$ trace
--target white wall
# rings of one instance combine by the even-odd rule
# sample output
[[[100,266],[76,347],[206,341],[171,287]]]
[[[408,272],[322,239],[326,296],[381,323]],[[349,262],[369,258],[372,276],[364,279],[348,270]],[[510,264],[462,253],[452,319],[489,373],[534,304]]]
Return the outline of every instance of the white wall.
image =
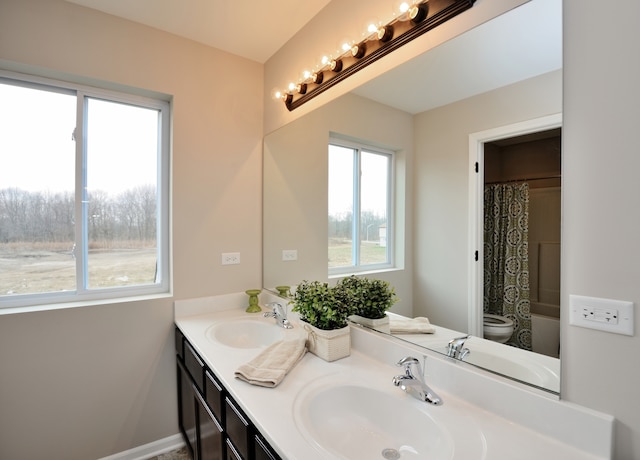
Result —
[[[562,112],[562,71],[555,71],[419,114],[414,117],[415,149],[414,207],[415,211],[414,314],[427,316],[434,324],[460,331],[468,331],[468,265],[474,249],[469,247],[469,134]]]
[[[562,350],[562,395],[571,401],[609,413],[616,417],[616,459],[640,459],[640,412],[639,408],[640,368],[637,364],[640,353],[640,250],[640,210],[637,187],[640,158],[638,151],[638,128],[640,124],[640,60],[638,56],[640,4],[637,0],[622,0],[612,5],[590,0],[564,0],[564,21],[563,230],[561,324]],[[635,336],[627,337],[573,327],[568,324],[568,297],[575,294],[632,301],[635,305]]]
[[[15,68],[37,67],[60,78],[73,73],[89,84],[96,79],[173,95],[173,239],[174,298],[180,299],[233,292],[261,286],[261,216],[262,88],[262,65],[61,0],[0,0],[0,66]],[[16,460],[46,459],[77,460],[97,459],[178,433],[173,348],[173,298],[51,311],[0,316],[0,458]],[[221,267],[220,252],[241,252],[241,265]]]

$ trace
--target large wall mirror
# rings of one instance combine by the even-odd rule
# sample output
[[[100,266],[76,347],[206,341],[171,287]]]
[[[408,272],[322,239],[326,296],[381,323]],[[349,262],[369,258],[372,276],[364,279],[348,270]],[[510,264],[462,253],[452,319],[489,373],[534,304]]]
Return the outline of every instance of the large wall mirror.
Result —
[[[559,283],[561,167],[562,55],[562,4],[560,0],[532,0],[423,54],[266,136],[264,144],[264,288],[297,284],[303,280],[328,280],[328,144],[333,137],[394,152],[393,222],[389,231],[395,269],[366,274],[392,283],[400,299],[390,312],[407,317],[427,317],[438,330],[435,334],[405,334],[398,337],[443,353],[450,337],[472,333],[468,343],[471,351],[464,361],[559,394]],[[476,238],[485,220],[473,207],[485,201],[484,186],[527,183],[530,222],[528,259],[530,284],[529,300],[531,315],[529,330],[519,333],[522,348],[480,338],[484,327],[482,284],[485,252],[493,251]],[[476,174],[474,168],[475,161],[481,161]],[[481,260],[472,261],[477,250]]]

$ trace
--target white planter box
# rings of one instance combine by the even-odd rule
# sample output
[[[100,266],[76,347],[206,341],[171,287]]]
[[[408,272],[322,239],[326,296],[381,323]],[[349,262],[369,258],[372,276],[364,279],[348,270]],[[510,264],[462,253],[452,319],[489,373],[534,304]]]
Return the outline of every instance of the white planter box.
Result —
[[[362,317],[358,315],[351,315],[348,319],[354,322],[378,331],[385,333],[390,334],[390,330],[389,317],[385,314],[384,318],[377,319],[373,319]]]
[[[346,357],[350,355],[350,325],[340,329],[330,330],[325,330],[319,329],[309,324],[304,323],[305,330],[308,332],[307,347],[310,352],[329,362],[337,360]]]

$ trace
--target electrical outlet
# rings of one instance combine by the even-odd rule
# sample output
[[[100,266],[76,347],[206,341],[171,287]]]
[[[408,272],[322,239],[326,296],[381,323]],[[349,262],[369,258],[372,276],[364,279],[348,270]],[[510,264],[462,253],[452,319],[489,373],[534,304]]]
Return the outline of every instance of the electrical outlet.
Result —
[[[297,250],[293,249],[295,250],[283,250],[282,253],[282,260],[285,261],[293,261],[297,260]]]
[[[572,325],[614,333],[632,336],[634,335],[634,314],[632,302],[588,297],[574,295],[570,295],[570,324]]]
[[[232,253],[222,253],[221,258],[221,264],[223,265],[227,265],[240,264],[240,253],[238,252],[234,252]]]

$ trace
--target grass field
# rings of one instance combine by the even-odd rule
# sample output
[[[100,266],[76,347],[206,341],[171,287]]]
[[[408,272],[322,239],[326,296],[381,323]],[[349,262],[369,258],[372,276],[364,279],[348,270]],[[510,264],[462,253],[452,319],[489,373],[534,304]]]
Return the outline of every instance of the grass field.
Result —
[[[22,294],[76,290],[76,261],[70,250],[70,245],[61,246],[22,244],[0,244],[0,295]],[[155,278],[156,256],[155,248],[113,248],[109,249],[93,249],[89,251],[89,287],[94,288],[148,284],[153,283]]]
[[[336,267],[352,266],[352,249],[351,240],[345,240],[331,239],[329,245],[329,249],[328,253],[329,261],[329,268]],[[361,259],[360,264],[363,265],[382,263],[386,262],[386,247],[379,246],[378,242],[371,242],[363,241],[360,254]]]

